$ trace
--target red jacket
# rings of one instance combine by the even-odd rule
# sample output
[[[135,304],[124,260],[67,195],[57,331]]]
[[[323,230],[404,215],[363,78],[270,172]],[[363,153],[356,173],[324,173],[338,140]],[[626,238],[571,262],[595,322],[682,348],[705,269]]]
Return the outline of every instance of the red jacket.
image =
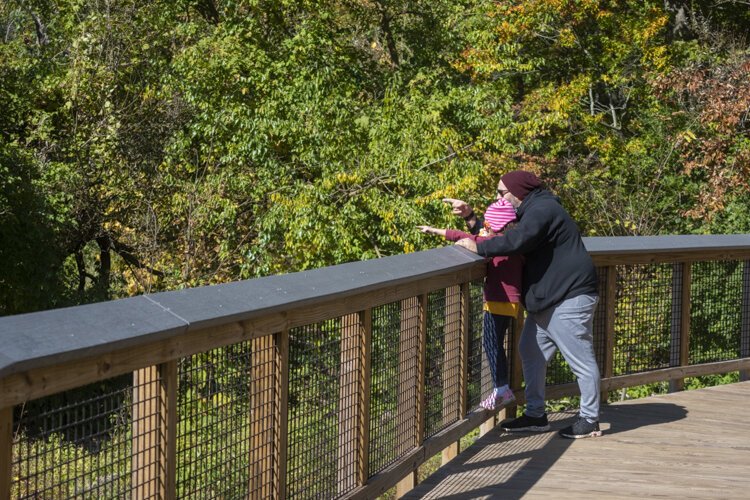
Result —
[[[521,255],[512,255],[508,256],[499,256],[488,259],[487,272],[484,289],[484,300],[490,302],[504,302],[519,303],[521,298],[523,259]],[[487,237],[473,235],[457,230],[447,229],[445,239],[449,241],[457,241],[464,238],[469,238],[475,241],[479,242],[498,237],[503,237],[502,235]]]

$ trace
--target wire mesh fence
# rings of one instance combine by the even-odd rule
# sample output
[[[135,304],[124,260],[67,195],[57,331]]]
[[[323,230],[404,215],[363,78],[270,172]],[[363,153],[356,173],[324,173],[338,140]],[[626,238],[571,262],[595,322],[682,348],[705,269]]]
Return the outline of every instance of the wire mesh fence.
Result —
[[[134,460],[131,436],[133,410],[132,393],[134,388],[131,375],[108,380],[31,402],[16,409],[13,426],[12,497],[22,499],[68,498],[94,498],[115,499],[131,495],[133,486],[131,474]],[[149,404],[148,399],[140,404]]]
[[[178,405],[179,419],[177,429],[179,467],[177,477],[177,490],[180,498],[197,498],[203,495],[219,497],[231,491],[244,491],[248,486],[250,420],[247,416],[250,408],[247,390],[250,384],[251,350],[249,344],[241,344],[203,353],[181,360],[178,375],[180,382]]]
[[[740,356],[740,336],[736,334],[741,330],[742,308],[743,261],[722,261],[720,262],[700,262],[692,264],[689,358],[690,364],[695,364],[735,359]]]
[[[416,400],[417,377],[415,361],[418,357],[419,327],[419,306],[417,298],[388,304],[373,309],[372,317],[372,347],[370,408],[369,476],[376,473],[396,461],[415,445],[415,436],[416,424],[414,417],[417,409]]]
[[[613,375],[623,375],[668,367],[670,362],[670,346],[672,319],[673,279],[673,266],[669,264],[640,264],[629,266],[617,266],[617,297],[615,318],[615,346],[613,358]]]
[[[462,287],[454,286],[374,307],[367,314],[357,312],[173,360],[175,379],[170,382],[164,365],[145,367],[130,374],[16,406],[13,417],[11,498],[158,498],[166,487],[169,446],[174,446],[174,488],[178,498],[217,498],[274,497],[281,482],[287,498],[335,498],[349,495],[366,479],[394,465],[423,442],[464,417],[493,386],[482,350],[482,281],[468,283],[468,306],[464,312]],[[675,359],[675,331],[682,329],[684,286],[689,281],[690,364],[736,359],[750,352],[750,335],[739,335],[750,328],[748,265],[742,261],[695,262],[688,270],[672,264],[618,265],[614,272],[599,268],[600,301],[594,318],[595,352],[600,365],[611,358],[613,375],[631,374],[668,367]],[[558,353],[547,371],[549,385],[574,382],[574,376]],[[167,443],[169,423],[164,416],[170,390],[174,392],[175,443]],[[614,321],[614,351],[607,352],[608,321]],[[607,278],[615,277],[613,303],[607,303]],[[513,338],[505,337],[508,360],[513,361]],[[288,341],[288,360],[281,346]]]

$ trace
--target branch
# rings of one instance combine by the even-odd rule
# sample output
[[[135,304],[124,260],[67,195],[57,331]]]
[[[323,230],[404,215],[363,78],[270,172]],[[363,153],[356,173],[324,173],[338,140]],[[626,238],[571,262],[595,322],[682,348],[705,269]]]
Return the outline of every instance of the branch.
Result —
[[[122,257],[125,262],[140,269],[144,269],[153,275],[160,277],[164,277],[164,273],[142,263],[134,254],[134,250],[133,248],[119,242],[113,238],[111,238],[111,247],[116,253]]]
[[[34,12],[30,11],[30,13],[34,21],[38,46],[46,46],[49,42],[45,27],[42,23],[40,19]]]

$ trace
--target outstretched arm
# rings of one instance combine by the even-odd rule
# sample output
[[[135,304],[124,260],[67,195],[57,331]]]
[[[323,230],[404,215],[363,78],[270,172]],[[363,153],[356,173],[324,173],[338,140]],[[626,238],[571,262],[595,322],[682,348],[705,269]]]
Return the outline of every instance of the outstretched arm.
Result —
[[[416,227],[422,232],[428,234],[433,234],[445,237],[446,233],[446,229],[435,228],[430,226],[426,226],[422,225]]]

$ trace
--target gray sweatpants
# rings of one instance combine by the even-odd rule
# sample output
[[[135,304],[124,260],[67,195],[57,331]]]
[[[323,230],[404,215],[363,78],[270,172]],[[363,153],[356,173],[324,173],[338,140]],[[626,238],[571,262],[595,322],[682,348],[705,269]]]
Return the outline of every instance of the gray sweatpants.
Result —
[[[593,348],[593,337],[592,332],[594,312],[598,301],[598,296],[581,295],[562,302],[545,310],[535,313],[527,313],[519,347],[526,387],[525,392],[527,403],[526,414],[532,417],[541,417],[545,412],[545,392],[547,364],[558,348],[577,379],[581,395],[580,415],[596,422],[599,418],[600,394],[600,375]]]

